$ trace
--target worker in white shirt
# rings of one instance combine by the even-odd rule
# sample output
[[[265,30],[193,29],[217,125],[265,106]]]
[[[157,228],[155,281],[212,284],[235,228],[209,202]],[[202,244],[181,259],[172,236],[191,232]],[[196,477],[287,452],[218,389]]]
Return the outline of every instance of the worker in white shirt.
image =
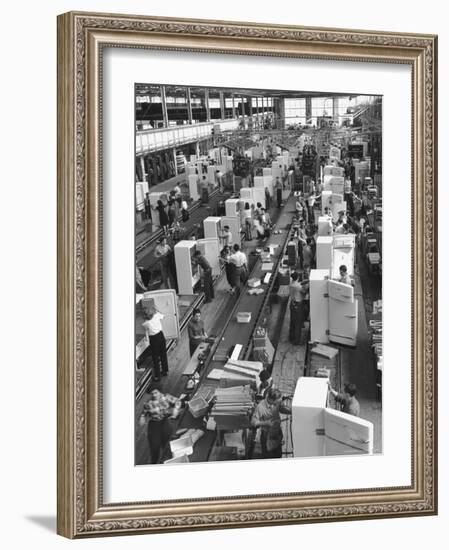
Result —
[[[223,247],[227,246],[231,246],[233,241],[233,237],[229,227],[230,226],[226,225],[223,228],[223,230],[220,235],[221,242]]]
[[[352,282],[348,273],[346,265],[341,265],[339,268],[339,276],[337,280],[345,284],[351,285],[353,283]]]
[[[250,206],[248,202],[245,202],[243,212],[243,218],[245,230],[245,239],[248,241],[252,240],[252,232],[253,224],[252,211]]]
[[[231,276],[231,281],[232,281],[230,293],[234,294],[237,289],[240,289],[241,282],[246,283],[248,277],[247,264],[247,258],[245,254],[240,250],[240,246],[236,243],[233,247],[233,252],[229,258],[229,262],[232,267]]]
[[[168,364],[166,346],[166,340],[162,329],[161,320],[165,317],[153,305],[144,310],[145,321],[142,325],[149,342],[152,356],[154,380],[159,382],[161,375],[161,365],[162,367],[162,376],[167,376],[168,372]]]
[[[312,224],[314,220],[313,208],[317,199],[321,196],[319,195],[315,195],[313,191],[311,192],[307,198],[307,204],[309,219],[309,220]]]

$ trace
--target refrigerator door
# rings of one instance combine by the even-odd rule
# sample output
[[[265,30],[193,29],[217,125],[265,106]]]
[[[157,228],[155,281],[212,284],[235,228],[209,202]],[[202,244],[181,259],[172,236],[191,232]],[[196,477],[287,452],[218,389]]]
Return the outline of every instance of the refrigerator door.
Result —
[[[351,235],[337,235],[342,238],[338,238],[335,234],[332,253],[332,266],[331,277],[339,277],[339,269],[341,265],[345,265],[347,267],[347,271],[350,277],[354,277],[354,243]]]
[[[157,290],[145,293],[143,298],[147,299],[152,298],[154,301],[155,308],[164,315],[164,317],[161,322],[164,334],[167,339],[178,339],[180,334],[179,323],[179,316],[176,291],[173,289],[167,289],[165,290]]]
[[[196,242],[199,249],[207,260],[211,266],[212,270],[212,275],[215,276],[220,274],[219,253],[219,240],[214,238],[207,238],[203,239],[200,239]]]
[[[329,281],[329,340],[332,342],[352,346],[356,346],[358,327],[358,302],[354,297],[354,290],[352,286],[334,281]]]
[[[325,439],[324,443],[326,456],[365,454],[373,454],[373,440],[374,428],[372,423],[368,421],[343,412],[328,408],[324,408],[324,425]]]

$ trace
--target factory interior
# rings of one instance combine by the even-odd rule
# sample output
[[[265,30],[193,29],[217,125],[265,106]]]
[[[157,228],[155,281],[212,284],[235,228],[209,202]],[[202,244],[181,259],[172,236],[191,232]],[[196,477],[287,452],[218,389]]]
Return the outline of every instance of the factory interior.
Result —
[[[135,465],[241,460],[280,459],[382,453],[382,97],[325,92],[212,88],[136,83],[135,230],[136,261],[135,356]]]

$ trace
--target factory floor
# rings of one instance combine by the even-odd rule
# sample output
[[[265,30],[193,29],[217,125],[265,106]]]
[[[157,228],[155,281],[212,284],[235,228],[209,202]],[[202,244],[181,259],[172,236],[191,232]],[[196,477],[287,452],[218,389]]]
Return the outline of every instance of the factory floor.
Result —
[[[382,408],[376,384],[376,375],[370,343],[366,312],[371,308],[374,301],[381,298],[381,278],[369,272],[363,259],[358,253],[355,277],[355,293],[359,303],[359,326],[357,346],[353,348],[340,348],[341,362],[341,381],[356,383],[358,390],[358,398],[361,408],[361,417],[374,423],[374,453],[382,453]],[[290,319],[287,298],[273,295],[269,302],[270,306],[267,317],[268,323],[268,334],[273,345],[277,348],[272,373],[275,385],[286,395],[292,395],[298,378],[304,375],[308,334],[308,322],[304,327],[301,346],[294,346],[288,341]],[[201,310],[207,333],[214,336],[219,333],[225,319],[227,319],[237,298],[229,294],[226,278],[223,273],[215,285],[215,298],[211,303],[202,305]],[[187,378],[182,373],[190,358],[187,331],[183,331],[177,344],[169,353],[169,361],[170,369],[168,377],[162,379],[162,391],[177,396],[185,392]],[[146,433],[146,428],[139,427],[136,422],[136,451],[135,460],[136,464],[147,464],[149,460],[149,451]],[[213,447],[214,432],[208,432],[196,443],[194,451],[197,460],[207,460],[208,454],[205,450]],[[251,250],[259,245],[257,240],[244,242],[244,248],[250,260],[252,259]],[[148,395],[144,394],[136,403],[136,420],[139,416]],[[289,456],[289,442],[287,433],[285,455]],[[218,457],[214,456],[213,460],[230,459],[233,457]],[[257,458],[258,447],[256,443],[254,458]]]

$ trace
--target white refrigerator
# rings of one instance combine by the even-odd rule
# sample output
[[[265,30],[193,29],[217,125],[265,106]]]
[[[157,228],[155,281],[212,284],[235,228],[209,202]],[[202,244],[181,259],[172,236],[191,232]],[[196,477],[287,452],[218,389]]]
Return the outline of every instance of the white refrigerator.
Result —
[[[309,282],[310,307],[311,341],[321,343],[329,343],[329,311],[328,288],[329,269],[313,269],[310,271]]]
[[[318,236],[316,243],[316,263],[317,269],[323,269],[330,270],[332,266],[333,244],[333,240],[334,240],[332,236]]]
[[[334,235],[333,242],[332,260],[331,277],[334,278],[339,278],[339,269],[341,265],[346,265],[348,273],[352,278],[354,276],[355,252],[355,235],[351,234],[343,235]]]
[[[161,322],[162,328],[166,339],[176,339],[180,337],[179,320],[179,315],[176,291],[173,289],[167,289],[165,290],[157,290],[144,293],[142,297],[142,307],[145,308],[145,304],[150,305],[154,305],[157,310],[162,313],[164,317]]]
[[[335,456],[373,453],[374,427],[372,423],[361,418],[327,407],[328,395],[328,386],[326,378],[301,377],[298,381],[292,403],[292,429],[293,451],[295,457]]]
[[[234,198],[230,198],[225,201],[225,208],[226,216],[235,216],[239,215],[239,203],[240,199]]]
[[[213,276],[216,276],[220,274],[219,253],[219,240],[216,238],[206,238],[197,240],[197,246],[198,248],[211,266]]]
[[[350,346],[355,346],[357,341],[358,323],[358,302],[354,295],[354,288],[350,285],[345,284],[334,280],[328,280],[329,313],[328,317],[329,329],[329,341]]]
[[[210,217],[205,218],[203,222],[204,234],[205,238],[219,238],[221,230],[220,227],[221,221],[221,217],[208,216]]]
[[[194,254],[197,249],[197,245],[196,241],[188,240],[190,241],[184,240],[176,244],[174,248],[176,267],[179,295],[193,295],[195,285],[200,281],[200,275],[199,268],[194,261]]]

